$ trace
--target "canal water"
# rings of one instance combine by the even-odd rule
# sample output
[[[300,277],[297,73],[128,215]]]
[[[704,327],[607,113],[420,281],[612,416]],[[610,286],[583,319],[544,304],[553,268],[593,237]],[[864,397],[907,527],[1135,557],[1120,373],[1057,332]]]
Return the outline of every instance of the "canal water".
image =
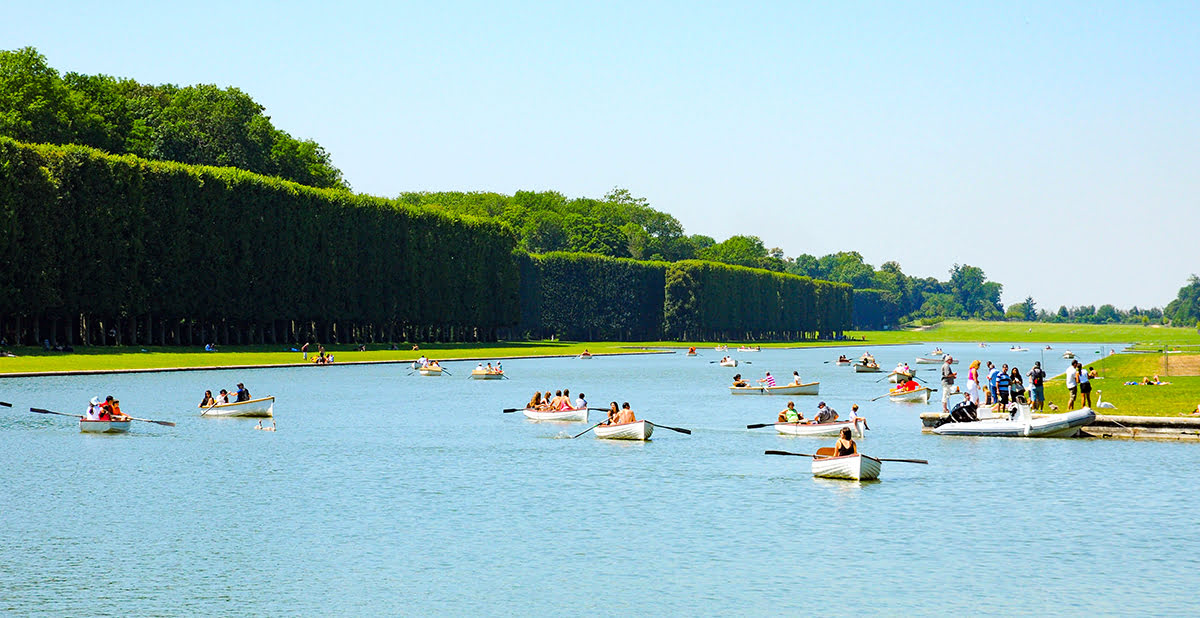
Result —
[[[24,615],[737,614],[947,614],[952,613],[1193,614],[1200,610],[1194,596],[1200,561],[1195,471],[1200,465],[1200,445],[1089,440],[948,438],[920,433],[919,413],[941,407],[868,400],[886,392],[883,374],[858,374],[830,362],[841,352],[858,357],[864,348],[731,351],[746,364],[732,370],[715,364],[721,353],[505,361],[509,381],[467,381],[473,363],[446,363],[453,375],[423,379],[399,364],[0,380],[0,399],[15,404],[0,413],[0,611]],[[813,479],[806,458],[763,455],[768,448],[810,453],[832,439],[779,437],[770,428],[748,431],[745,424],[771,422],[789,398],[728,395],[734,372],[755,380],[769,370],[785,383],[793,370],[821,383],[821,396],[793,398],[807,414],[823,399],[844,415],[856,401],[871,425],[859,449],[879,457],[928,459],[929,465],[885,463],[880,482],[861,484]],[[690,436],[659,429],[649,444],[566,438],[589,425],[536,423],[500,410],[522,405],[534,391],[567,387],[597,407],[628,400],[640,418],[694,430]],[[254,431],[255,420],[200,418],[196,407],[205,389],[229,388],[241,380],[255,396],[276,395],[277,433]],[[79,413],[90,396],[114,394],[132,416],[176,421],[174,428],[136,422],[129,435],[81,435],[73,419],[28,413],[29,406]],[[942,346],[965,364],[975,358],[1028,366],[1043,357],[1052,375],[1065,369],[1061,349],[1022,351],[962,344]],[[926,345],[869,348],[885,369],[929,353]],[[1085,362],[1107,352],[1107,346],[1071,344]],[[936,386],[938,365],[913,365]]]

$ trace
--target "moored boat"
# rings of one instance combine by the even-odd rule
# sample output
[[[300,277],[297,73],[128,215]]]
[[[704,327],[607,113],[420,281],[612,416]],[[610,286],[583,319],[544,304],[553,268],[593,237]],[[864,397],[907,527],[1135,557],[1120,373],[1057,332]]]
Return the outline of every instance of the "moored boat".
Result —
[[[526,417],[533,420],[542,421],[579,422],[586,422],[588,418],[588,408],[584,408],[561,410],[535,410],[527,408],[523,410]]]
[[[855,373],[874,373],[882,371],[878,364],[870,364],[856,363],[853,365]]]
[[[817,382],[797,385],[759,386],[749,386],[743,387],[731,386],[729,387],[731,394],[736,395],[818,395],[820,383]]]
[[[80,431],[84,433],[127,433],[131,424],[131,420],[96,420],[80,419]]]
[[[202,411],[201,416],[226,417],[253,417],[264,418],[273,416],[273,405],[276,398],[272,396],[243,401],[223,404],[218,404]]]
[[[471,373],[468,377],[475,380],[498,380],[503,379],[504,375],[503,371],[499,372],[475,369]]]
[[[604,439],[633,440],[644,441],[649,439],[653,432],[654,425],[647,421],[642,420],[629,423],[606,425],[598,425],[593,430],[597,438]]]
[[[967,422],[947,422],[933,429],[933,433],[951,436],[1004,437],[1072,437],[1084,426],[1094,422],[1096,415],[1089,407],[1061,414],[1052,414],[1034,418],[1030,412],[1029,405],[1019,405],[1015,418],[991,418]]]
[[[859,419],[827,423],[793,423],[783,422],[773,424],[778,434],[797,436],[819,436],[826,437],[839,435],[842,428],[849,427],[861,438],[863,434],[859,424],[865,420],[860,417]]]
[[[812,461],[812,473],[814,477],[849,480],[878,480],[881,468],[881,460],[861,454],[833,457],[834,448],[828,447],[819,448]]]
[[[925,387],[920,387],[916,389],[908,391],[894,391],[889,392],[889,400],[893,402],[928,403],[932,389]]]

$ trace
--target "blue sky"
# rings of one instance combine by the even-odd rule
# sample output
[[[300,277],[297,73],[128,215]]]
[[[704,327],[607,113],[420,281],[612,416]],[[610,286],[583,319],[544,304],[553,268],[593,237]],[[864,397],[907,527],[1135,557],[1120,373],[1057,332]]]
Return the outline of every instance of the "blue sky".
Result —
[[[0,27],[0,48],[37,47],[58,70],[110,74],[152,83],[210,83],[241,88],[264,105],[278,128],[325,145],[356,191],[386,196],[421,190],[557,190],[569,196],[599,196],[619,185],[677,217],[688,231],[723,239],[733,234],[755,234],[790,255],[857,250],[873,265],[896,259],[908,275],[945,277],[952,263],[974,264],[1005,286],[1006,305],[1030,295],[1047,310],[1062,304],[1164,305],[1200,266],[1192,251],[1200,217],[1200,5],[1185,3],[715,3],[685,2],[189,3],[113,2],[98,4],[47,1],[7,6]]]

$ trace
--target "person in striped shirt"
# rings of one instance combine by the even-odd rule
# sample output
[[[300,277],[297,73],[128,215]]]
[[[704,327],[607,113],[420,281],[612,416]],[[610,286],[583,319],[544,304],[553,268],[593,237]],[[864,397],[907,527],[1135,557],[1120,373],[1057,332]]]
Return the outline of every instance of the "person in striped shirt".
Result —
[[[764,379],[760,379],[756,382],[761,383],[765,383],[765,386],[770,387],[776,386],[776,382],[773,376],[767,371]]]

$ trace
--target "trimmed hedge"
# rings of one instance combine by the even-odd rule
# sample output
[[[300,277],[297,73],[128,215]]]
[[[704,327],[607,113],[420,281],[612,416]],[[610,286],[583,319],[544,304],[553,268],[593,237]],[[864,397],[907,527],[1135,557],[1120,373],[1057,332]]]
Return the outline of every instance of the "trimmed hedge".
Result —
[[[553,252],[541,255],[531,255],[523,258],[521,285],[522,332],[536,338],[544,338],[551,335],[574,340],[661,340],[663,335],[664,273],[668,264],[589,254]]]

